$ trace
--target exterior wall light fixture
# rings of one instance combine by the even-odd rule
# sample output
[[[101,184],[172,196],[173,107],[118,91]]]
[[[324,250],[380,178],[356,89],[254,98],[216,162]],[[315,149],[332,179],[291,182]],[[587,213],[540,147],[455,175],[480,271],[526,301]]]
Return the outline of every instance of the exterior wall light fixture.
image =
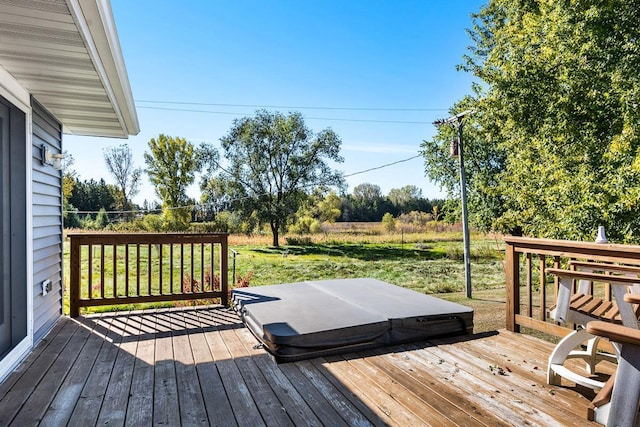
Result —
[[[64,156],[61,154],[54,154],[45,143],[41,147],[41,160],[43,165],[48,165],[52,166],[56,170],[60,171],[63,167],[62,160],[63,162]]]

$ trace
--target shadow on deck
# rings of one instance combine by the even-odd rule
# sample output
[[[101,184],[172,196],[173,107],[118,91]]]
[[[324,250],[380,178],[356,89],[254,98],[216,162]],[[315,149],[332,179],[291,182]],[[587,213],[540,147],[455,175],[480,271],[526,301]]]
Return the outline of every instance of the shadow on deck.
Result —
[[[502,331],[379,349],[355,354],[329,357],[278,365],[273,362],[231,310],[219,306],[91,315],[75,319],[63,318],[18,368],[0,386],[0,425],[208,425],[316,425],[439,425],[591,425],[586,419],[586,408],[592,395],[586,390],[546,386],[546,360],[552,348],[551,344],[525,335]]]

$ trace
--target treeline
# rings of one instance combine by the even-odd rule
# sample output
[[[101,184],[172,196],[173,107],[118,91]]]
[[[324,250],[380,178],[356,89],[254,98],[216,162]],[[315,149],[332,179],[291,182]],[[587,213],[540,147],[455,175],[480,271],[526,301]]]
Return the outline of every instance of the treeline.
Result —
[[[339,194],[319,188],[308,194],[300,194],[300,207],[288,225],[287,230],[302,232],[312,232],[315,224],[319,225],[326,222],[381,222],[386,215],[396,218],[417,212],[427,214],[430,218],[441,219],[445,210],[445,200],[423,198],[421,189],[412,185],[391,189],[387,195],[383,194],[379,186],[371,183],[364,183],[354,187],[353,192]],[[160,216],[162,205],[157,202],[144,201],[142,205],[132,203],[124,204],[121,199],[121,191],[117,185],[109,184],[103,179],[82,180],[73,175],[65,177],[71,189],[66,199],[65,218],[65,227],[70,228],[101,229],[106,228],[148,228],[151,223],[157,228],[163,229],[157,218],[143,220],[146,215]],[[234,213],[241,200],[232,200],[228,198],[222,198],[214,203],[203,203],[191,198],[189,205],[192,223],[204,224],[219,231],[250,233],[256,231],[257,223],[252,224]]]

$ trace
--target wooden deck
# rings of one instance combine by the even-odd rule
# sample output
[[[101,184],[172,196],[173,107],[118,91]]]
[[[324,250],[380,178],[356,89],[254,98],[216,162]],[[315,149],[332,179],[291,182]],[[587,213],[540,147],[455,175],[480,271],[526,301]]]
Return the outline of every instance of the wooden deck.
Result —
[[[546,386],[546,360],[553,345],[529,336],[504,331],[388,348],[350,355],[330,357],[279,365],[273,362],[230,309],[210,307],[106,314],[72,319],[62,318],[48,336],[0,386],[0,425],[32,426],[151,425],[203,425],[240,426],[279,425],[339,426],[394,425],[402,426],[505,425],[593,425],[586,421],[586,408],[591,396],[582,389]]]

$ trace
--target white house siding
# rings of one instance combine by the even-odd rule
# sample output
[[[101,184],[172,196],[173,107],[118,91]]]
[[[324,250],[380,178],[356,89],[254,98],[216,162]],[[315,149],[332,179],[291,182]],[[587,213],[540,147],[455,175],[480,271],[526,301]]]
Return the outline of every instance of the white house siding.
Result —
[[[32,98],[32,179],[33,249],[33,278],[34,342],[38,341],[53,325],[62,313],[62,257],[63,253],[62,232],[63,223],[62,210],[62,172],[48,165],[42,165],[41,156],[41,147],[45,143],[53,153],[61,153],[62,126],[49,112]],[[52,291],[45,296],[42,295],[42,282],[46,280],[52,280]]]

